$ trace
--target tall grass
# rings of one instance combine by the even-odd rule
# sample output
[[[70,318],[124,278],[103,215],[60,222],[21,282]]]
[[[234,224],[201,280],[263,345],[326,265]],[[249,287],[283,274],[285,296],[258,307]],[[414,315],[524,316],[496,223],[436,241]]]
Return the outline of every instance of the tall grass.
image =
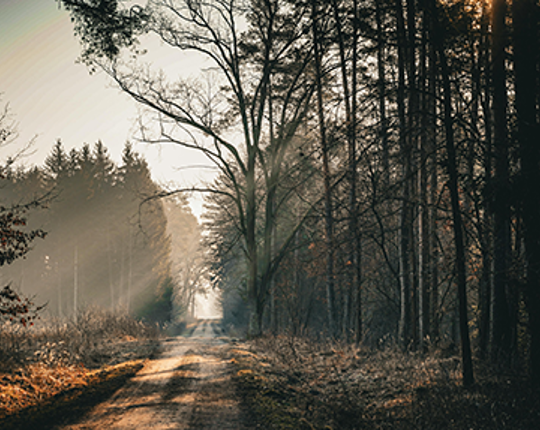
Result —
[[[79,312],[76,318],[63,319],[55,318],[46,318],[37,321],[34,327],[24,327],[20,325],[7,322],[0,326],[0,370],[8,370],[37,362],[48,364],[82,364],[88,367],[95,367],[100,364],[101,360],[113,344],[138,340],[155,340],[158,334],[157,329],[135,319],[124,312],[115,312],[94,308]]]

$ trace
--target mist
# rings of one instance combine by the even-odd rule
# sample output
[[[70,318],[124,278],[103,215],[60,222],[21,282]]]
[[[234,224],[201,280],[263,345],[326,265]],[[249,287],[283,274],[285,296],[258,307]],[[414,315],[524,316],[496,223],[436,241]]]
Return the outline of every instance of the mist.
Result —
[[[8,206],[44,197],[42,206],[27,213],[28,229],[40,228],[47,233],[45,239],[36,239],[26,256],[3,268],[0,281],[29,296],[33,296],[35,304],[47,304],[43,314],[58,317],[71,317],[81,310],[96,307],[127,312],[146,321],[162,323],[191,316],[196,293],[200,290],[204,276],[199,269],[201,262],[199,244],[200,230],[185,198],[181,196],[164,200],[152,198],[162,190],[152,181],[147,162],[127,144],[123,151],[122,162],[118,165],[111,160],[104,144],[98,141],[94,146],[85,145],[66,153],[61,142],[56,142],[43,166],[26,169],[22,167],[8,169],[2,193],[4,206]]]

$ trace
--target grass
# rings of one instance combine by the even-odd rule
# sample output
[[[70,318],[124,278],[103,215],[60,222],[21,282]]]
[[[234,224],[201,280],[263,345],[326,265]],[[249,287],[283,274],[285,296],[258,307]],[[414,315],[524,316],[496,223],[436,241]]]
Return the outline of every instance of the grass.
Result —
[[[16,324],[4,324],[0,329],[0,370],[8,371],[35,362],[39,362],[47,364],[82,364],[89,368],[97,368],[118,356],[115,350],[115,346],[122,343],[127,344],[136,340],[145,340],[151,342],[157,337],[157,332],[154,328],[134,319],[125,313],[108,311],[97,309],[91,309],[79,313],[76,319],[48,319],[29,329]]]
[[[26,429],[37,428],[43,429],[51,428],[62,420],[73,420],[97,403],[108,397],[143,365],[143,360],[155,353],[158,343],[156,330],[124,314],[93,309],[80,313],[75,320],[48,320],[29,329],[15,325],[4,324],[0,330],[0,428]]]
[[[235,381],[254,422],[261,427],[272,429],[412,429],[457,429],[494,430],[498,429],[527,430],[537,429],[540,418],[540,393],[529,386],[519,374],[495,375],[486,367],[476,362],[477,384],[468,390],[460,384],[461,372],[459,360],[455,356],[446,357],[435,351],[429,355],[407,354],[390,349],[376,351],[340,344],[319,344],[289,337],[269,337],[235,345],[230,352],[235,371]]]
[[[0,420],[0,424],[2,429],[25,430],[39,429],[43,430],[52,429],[61,424],[68,424],[74,422],[86,412],[111,395],[139,370],[143,364],[143,359],[106,367],[98,371],[90,372],[79,369],[74,372],[69,369],[60,373],[58,368],[48,372],[51,378],[63,376],[70,381],[69,387],[63,386],[61,390],[49,391],[43,396],[39,396],[37,401],[33,401],[36,397],[27,396],[28,402],[21,402],[19,396],[14,397],[18,401],[16,410]],[[30,371],[28,376],[24,377],[26,383],[33,386],[37,380],[39,387],[44,379],[36,378],[37,374]],[[44,391],[37,388],[33,392]]]

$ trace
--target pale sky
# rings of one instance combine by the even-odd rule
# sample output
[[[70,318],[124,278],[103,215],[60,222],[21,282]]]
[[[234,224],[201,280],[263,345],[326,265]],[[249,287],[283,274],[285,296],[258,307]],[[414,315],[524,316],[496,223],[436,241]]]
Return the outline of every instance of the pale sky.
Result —
[[[41,165],[57,139],[61,139],[67,151],[74,147],[80,148],[84,142],[93,145],[99,138],[107,146],[113,159],[119,163],[123,146],[136,132],[135,121],[137,117],[136,103],[117,90],[105,74],[90,75],[85,65],[76,63],[80,50],[68,14],[59,8],[55,0],[0,0],[0,79],[1,107],[8,102],[20,132],[19,147],[36,135],[34,153],[23,161],[26,165],[34,164]],[[161,183],[173,182],[181,186],[188,186],[212,177],[212,170],[186,168],[191,165],[209,165],[204,157],[193,151],[173,146],[151,147],[142,143],[135,145],[135,149],[146,157],[150,165],[154,179]],[[193,75],[198,73],[200,63],[192,58],[165,55],[165,50],[156,45],[151,49],[152,61],[164,66],[169,71],[173,70],[180,75]],[[193,211],[199,216],[202,209],[202,200],[194,197],[192,204]],[[17,149],[2,149],[0,156],[2,160]]]

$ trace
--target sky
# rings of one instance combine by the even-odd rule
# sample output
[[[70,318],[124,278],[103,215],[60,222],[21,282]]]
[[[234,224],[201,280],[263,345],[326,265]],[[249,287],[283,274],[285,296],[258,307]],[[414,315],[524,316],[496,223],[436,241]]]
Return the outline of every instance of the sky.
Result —
[[[144,156],[149,163],[153,177],[158,183],[185,187],[197,184],[200,180],[212,180],[212,170],[199,167],[209,164],[203,156],[191,150],[170,145],[154,146],[134,141],[138,112],[136,103],[116,89],[108,77],[102,73],[90,75],[86,66],[77,63],[80,48],[67,12],[59,8],[55,0],[0,0],[0,107],[9,104],[14,119],[18,125],[19,137],[15,145],[10,148],[3,148],[0,153],[1,161],[34,138],[33,151],[22,161],[26,165],[41,165],[59,138],[68,152],[73,147],[79,148],[85,143],[93,144],[100,139],[107,147],[114,161],[120,162],[122,149],[126,141],[133,141],[136,150]],[[188,56],[172,56],[156,42],[150,50],[152,63],[183,76],[192,76],[200,73],[201,63]],[[202,210],[202,198],[194,197],[190,200],[194,213],[199,217]]]

